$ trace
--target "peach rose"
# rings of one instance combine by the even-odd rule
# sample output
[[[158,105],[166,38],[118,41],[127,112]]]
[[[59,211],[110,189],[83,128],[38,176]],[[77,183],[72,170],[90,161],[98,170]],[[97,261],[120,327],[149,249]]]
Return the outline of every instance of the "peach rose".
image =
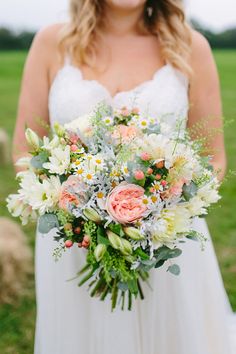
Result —
[[[107,198],[106,203],[106,208],[108,213],[112,218],[114,220],[122,224],[132,223],[139,219],[143,217],[144,214],[148,207],[143,203],[144,189],[138,185],[132,184],[120,184],[111,191]]]
[[[132,126],[118,125],[114,131],[112,135],[112,136],[115,140],[116,138],[118,142],[127,143],[131,142],[133,139],[139,135],[139,133],[138,129],[134,126]]]
[[[86,194],[84,191],[84,185],[83,187],[79,176],[70,176],[62,185],[62,189],[61,194],[59,200],[59,207],[63,209],[68,210],[72,207],[76,207],[80,205],[85,203],[86,199]]]

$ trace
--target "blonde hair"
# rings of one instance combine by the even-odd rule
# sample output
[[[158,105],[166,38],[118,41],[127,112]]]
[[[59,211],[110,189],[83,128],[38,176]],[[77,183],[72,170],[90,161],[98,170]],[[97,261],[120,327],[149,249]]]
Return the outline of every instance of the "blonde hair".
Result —
[[[171,64],[176,68],[188,75],[191,75],[191,68],[189,64],[189,60],[191,49],[191,33],[189,25],[186,22],[182,4],[182,0],[147,0],[145,6],[142,23],[140,27],[141,29],[158,36],[161,48],[161,55],[163,59]],[[104,0],[70,0],[70,22],[62,29],[61,36],[59,43],[59,47],[62,54],[68,52],[75,63],[82,64],[91,64],[91,58],[96,51],[96,39],[99,35],[101,26],[104,22]],[[152,16],[148,15],[148,7],[152,7]]]

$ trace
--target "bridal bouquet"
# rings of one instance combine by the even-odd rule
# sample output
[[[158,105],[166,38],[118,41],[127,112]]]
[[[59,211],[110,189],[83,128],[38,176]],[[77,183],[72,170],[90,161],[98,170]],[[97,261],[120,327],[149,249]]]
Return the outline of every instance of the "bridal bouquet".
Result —
[[[55,239],[58,243],[54,251],[55,259],[59,258],[65,250],[74,247],[86,249],[87,255],[85,267],[78,273],[81,278],[79,286],[88,281],[92,296],[99,296],[102,301],[110,294],[113,310],[118,302],[123,307],[127,305],[131,310],[132,299],[139,296],[143,299],[142,282],[147,281],[150,269],[162,267],[167,261],[167,270],[178,276],[180,267],[171,260],[181,255],[179,244],[189,238],[204,241],[204,236],[192,230],[191,224],[194,217],[206,215],[208,207],[219,200],[218,188],[219,184],[209,163],[209,158],[200,156],[200,144],[191,140],[181,127],[181,120],[173,133],[168,125],[156,117],[143,116],[137,109],[130,110],[126,108],[114,111],[110,107],[100,106],[93,114],[79,118],[64,126],[55,125],[50,137],[39,138],[36,133],[27,128],[26,135],[32,157],[19,160],[18,165],[26,165],[27,169],[17,174],[19,185],[18,193],[7,197],[8,210],[25,224],[30,220],[38,219],[38,231],[45,234],[54,229]]]

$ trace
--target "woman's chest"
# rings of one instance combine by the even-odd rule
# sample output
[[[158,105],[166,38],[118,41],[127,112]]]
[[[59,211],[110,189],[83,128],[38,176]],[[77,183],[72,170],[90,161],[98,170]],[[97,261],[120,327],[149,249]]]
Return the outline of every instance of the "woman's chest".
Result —
[[[188,108],[188,81],[185,76],[168,64],[156,71],[152,78],[143,82],[128,90],[123,90],[117,93],[113,96],[107,87],[98,81],[94,80],[85,79],[79,69],[71,65],[65,65],[57,74],[52,84],[49,94],[49,112],[51,123],[58,122],[63,124],[77,118],[82,115],[90,113],[97,105],[103,102],[116,108],[120,108],[126,106],[130,108],[138,106],[142,113],[145,114],[162,116],[166,119],[170,119],[174,122],[179,116],[186,116]]]

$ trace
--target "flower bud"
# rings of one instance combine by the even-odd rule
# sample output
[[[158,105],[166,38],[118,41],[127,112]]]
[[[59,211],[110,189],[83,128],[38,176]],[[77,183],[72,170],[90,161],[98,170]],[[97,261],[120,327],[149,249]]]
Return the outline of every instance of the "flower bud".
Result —
[[[54,130],[56,134],[60,137],[63,137],[65,133],[65,131],[64,127],[59,124],[60,123],[55,123],[54,126]]]
[[[32,129],[28,128],[27,128],[25,132],[25,134],[26,140],[30,147],[31,147],[35,150],[37,150],[39,148],[40,144],[40,140],[38,136]]]
[[[121,238],[116,234],[110,230],[107,230],[106,232],[109,240],[111,244],[111,245],[114,249],[121,250],[122,246]]]
[[[95,249],[94,251],[94,255],[98,263],[101,259],[102,259],[107,249],[106,245],[102,244],[98,244]]]
[[[84,216],[88,219],[95,222],[96,223],[97,223],[101,222],[101,218],[99,214],[92,208],[85,208],[83,211]]]
[[[144,237],[138,229],[134,227],[124,227],[123,229],[126,235],[130,237],[132,239],[138,241],[136,240],[140,240],[144,239]]]
[[[131,254],[132,254],[133,251],[131,243],[127,240],[122,238],[121,241],[122,242],[122,246],[120,250],[122,254],[123,254],[127,256]]]

